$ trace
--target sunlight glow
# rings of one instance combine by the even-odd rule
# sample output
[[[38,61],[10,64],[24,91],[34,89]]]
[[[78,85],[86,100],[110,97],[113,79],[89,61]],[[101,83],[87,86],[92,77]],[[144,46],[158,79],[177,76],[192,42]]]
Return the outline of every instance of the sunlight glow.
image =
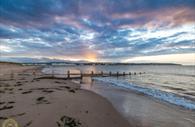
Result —
[[[86,52],[84,56],[84,60],[85,59],[88,61],[92,62],[96,62],[97,60],[97,55],[93,52]]]

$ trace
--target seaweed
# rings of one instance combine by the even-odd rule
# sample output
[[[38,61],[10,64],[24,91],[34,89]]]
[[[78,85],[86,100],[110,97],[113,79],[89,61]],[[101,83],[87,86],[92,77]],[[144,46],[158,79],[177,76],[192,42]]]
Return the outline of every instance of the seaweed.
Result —
[[[63,116],[59,119],[61,120],[56,122],[58,126],[59,127],[81,127],[81,122],[78,120],[77,120],[74,118],[67,116]]]

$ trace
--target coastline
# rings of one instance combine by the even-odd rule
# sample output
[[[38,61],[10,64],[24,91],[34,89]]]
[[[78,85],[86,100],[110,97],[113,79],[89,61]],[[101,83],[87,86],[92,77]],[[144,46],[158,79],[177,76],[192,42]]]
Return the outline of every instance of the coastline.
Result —
[[[92,83],[83,83],[82,88],[90,90],[104,97],[111,102],[114,107],[131,123],[133,122],[135,126],[142,127],[165,127],[169,126],[174,127],[194,127],[195,123],[195,111],[186,109],[182,107],[168,103],[140,93],[132,90],[114,86],[108,83],[103,82],[95,80],[93,80]]]
[[[4,120],[8,118],[12,118],[16,120],[21,127],[40,127],[44,126],[51,127],[59,127],[64,126],[65,123],[70,125],[70,121],[74,123],[75,127],[109,127],[107,126],[116,127],[130,127],[129,122],[122,117],[118,111],[114,108],[110,102],[103,97],[93,92],[86,90],[82,90],[79,85],[68,80],[46,79],[34,79],[32,74],[34,70],[37,74],[41,71],[35,67],[29,67],[17,65],[0,65],[1,70],[0,81],[1,94],[0,105],[0,126]],[[10,73],[14,73],[14,77],[10,77]]]

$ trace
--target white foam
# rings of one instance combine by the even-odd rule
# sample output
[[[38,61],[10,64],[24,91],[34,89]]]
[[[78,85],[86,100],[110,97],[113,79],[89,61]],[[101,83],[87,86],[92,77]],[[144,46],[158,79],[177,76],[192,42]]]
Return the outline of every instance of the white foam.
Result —
[[[172,93],[170,93],[156,89],[152,88],[148,88],[141,86],[136,85],[128,82],[126,81],[115,79],[109,77],[105,77],[103,78],[92,78],[99,81],[101,81],[106,82],[116,86],[122,87],[137,91],[141,93],[143,93],[150,96],[154,97],[163,101],[169,102],[169,103],[184,107],[185,108],[192,110],[195,110],[195,102],[191,100],[189,100],[185,98],[178,96]]]

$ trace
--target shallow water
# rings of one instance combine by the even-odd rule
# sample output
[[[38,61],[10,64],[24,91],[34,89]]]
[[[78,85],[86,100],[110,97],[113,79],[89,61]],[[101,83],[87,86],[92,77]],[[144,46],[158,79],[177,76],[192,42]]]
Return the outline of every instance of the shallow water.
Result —
[[[51,73],[53,69],[54,74],[55,73],[60,74],[66,74],[69,69],[71,73],[78,72],[91,73],[93,70],[95,74],[102,71],[107,73],[111,71],[113,73],[120,72],[118,73],[127,72],[125,73],[133,72],[131,73],[138,72],[146,72],[145,74],[139,75],[134,75],[122,77],[117,77],[119,78],[113,77],[109,78],[109,83],[114,82],[119,84],[122,83],[124,87],[128,88],[129,85],[135,85],[142,88],[147,88],[149,89],[158,91],[159,90],[165,93],[165,94],[168,93],[176,95],[178,97],[186,99],[191,101],[195,104],[195,66],[191,66],[169,65],[104,65],[90,66],[86,66],[82,65],[84,66],[60,66],[50,67],[52,66],[43,69],[43,72],[47,73]],[[108,78],[102,78],[100,79],[108,82]],[[185,108],[185,103],[184,106]]]

